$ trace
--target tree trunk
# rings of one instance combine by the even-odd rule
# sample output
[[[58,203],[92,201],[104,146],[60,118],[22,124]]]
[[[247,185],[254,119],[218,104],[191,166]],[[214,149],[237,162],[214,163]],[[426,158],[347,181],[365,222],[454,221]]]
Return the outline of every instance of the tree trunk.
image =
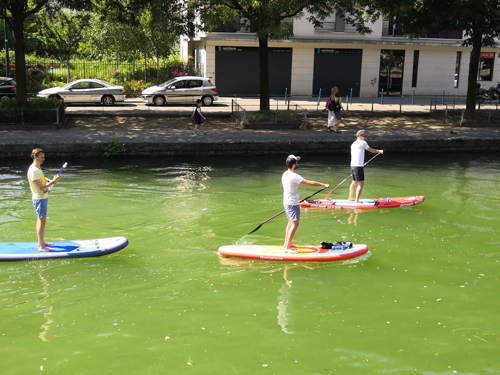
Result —
[[[260,111],[269,111],[270,107],[269,101],[270,97],[269,76],[268,50],[268,36],[262,36],[264,37],[259,36],[259,68],[260,90]]]
[[[24,50],[25,46],[24,39],[24,30],[23,26],[24,20],[22,17],[17,17],[13,13],[13,31],[15,42],[14,46],[15,56],[16,79],[17,87],[16,94],[17,102],[18,106],[23,106],[27,104],[27,79],[25,57]]]
[[[474,30],[474,34],[472,40],[472,49],[470,57],[469,69],[468,76],[468,83],[466,105],[466,110],[470,112],[474,111],[476,107],[476,87],[479,64],[480,58],[482,39],[482,34],[479,30]]]

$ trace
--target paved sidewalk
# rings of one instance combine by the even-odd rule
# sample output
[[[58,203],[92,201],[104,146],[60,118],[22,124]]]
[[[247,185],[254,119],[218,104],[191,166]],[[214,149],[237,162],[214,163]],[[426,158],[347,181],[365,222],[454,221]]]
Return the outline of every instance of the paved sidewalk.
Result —
[[[79,156],[101,156],[108,140],[115,136],[126,145],[128,155],[138,156],[221,154],[249,154],[298,152],[317,153],[347,153],[358,129],[370,130],[368,141],[372,147],[383,148],[390,152],[500,150],[500,128],[453,127],[428,116],[428,109],[424,104],[411,107],[421,110],[421,115],[402,116],[394,113],[371,115],[371,103],[360,103],[349,106],[349,113],[345,116],[341,125],[341,134],[326,132],[327,114],[319,111],[309,119],[311,130],[261,130],[239,129],[229,116],[231,100],[223,97],[217,105],[202,108],[207,120],[205,126],[206,136],[193,136],[193,121],[190,117],[192,110],[190,106],[150,108],[136,99],[129,100],[122,106],[105,107],[104,117],[99,106],[69,106],[67,111],[70,115],[64,129],[49,131],[0,131],[0,157],[25,158],[34,147],[42,147],[53,155],[64,157]],[[237,101],[242,105],[258,110],[259,98],[244,98]],[[312,112],[316,110],[317,102],[308,97],[299,104]],[[399,104],[383,104],[390,108],[394,112],[399,112]],[[300,103],[296,99],[291,103]],[[278,106],[284,103],[280,100]]]

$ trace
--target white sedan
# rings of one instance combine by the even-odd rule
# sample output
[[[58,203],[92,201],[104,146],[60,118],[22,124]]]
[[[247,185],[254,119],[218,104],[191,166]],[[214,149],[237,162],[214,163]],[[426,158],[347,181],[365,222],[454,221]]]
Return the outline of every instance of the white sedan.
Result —
[[[54,87],[40,91],[36,96],[43,98],[63,99],[67,103],[101,103],[104,105],[111,105],[117,102],[123,102],[125,98],[125,91],[123,86],[119,86],[95,79],[80,79],[61,87]]]

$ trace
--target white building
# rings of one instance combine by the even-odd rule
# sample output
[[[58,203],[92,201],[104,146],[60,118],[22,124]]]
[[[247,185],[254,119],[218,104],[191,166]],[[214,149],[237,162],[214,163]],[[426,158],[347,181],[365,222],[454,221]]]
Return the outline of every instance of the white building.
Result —
[[[430,32],[426,38],[407,40],[390,21],[380,19],[373,24],[367,25],[373,30],[371,34],[361,35],[352,27],[336,16],[324,21],[322,28],[315,28],[305,17],[287,20],[293,25],[293,38],[269,42],[270,95],[284,95],[286,90],[289,95],[317,95],[320,89],[322,96],[328,96],[333,85],[339,87],[343,94],[363,97],[380,96],[387,96],[412,95],[414,89],[415,95],[441,95],[445,89],[446,95],[466,96],[470,53],[471,47],[462,47],[462,32]],[[236,25],[227,25],[224,31],[200,33],[194,38],[181,37],[181,57],[193,56],[196,64],[204,76],[210,78],[222,96],[243,95],[255,95],[259,93],[258,40],[254,33],[245,32]],[[482,86],[486,88],[500,81],[500,48],[483,48],[479,76]]]

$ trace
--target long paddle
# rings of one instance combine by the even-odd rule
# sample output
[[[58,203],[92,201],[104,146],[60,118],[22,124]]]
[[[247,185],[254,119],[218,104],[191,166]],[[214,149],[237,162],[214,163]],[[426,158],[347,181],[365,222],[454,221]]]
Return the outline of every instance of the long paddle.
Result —
[[[69,163],[65,162],[59,172],[58,175],[61,175],[64,170],[67,166],[67,164]],[[48,192],[50,193],[51,190],[54,185],[50,187],[49,186]]]
[[[352,173],[338,185],[333,189],[332,189],[326,197],[325,199],[329,199],[328,198],[331,194],[334,191],[344,183],[351,177],[352,177]],[[374,156],[363,165],[364,166],[365,166],[380,154],[378,153]]]
[[[255,232],[260,229],[262,225],[266,223],[279,216],[285,212],[285,210],[284,210],[279,213],[275,215],[267,220],[263,222],[252,231],[248,234],[251,234]],[[298,203],[300,203],[308,199],[324,190],[327,188],[322,188],[322,189],[307,197],[303,199]]]

